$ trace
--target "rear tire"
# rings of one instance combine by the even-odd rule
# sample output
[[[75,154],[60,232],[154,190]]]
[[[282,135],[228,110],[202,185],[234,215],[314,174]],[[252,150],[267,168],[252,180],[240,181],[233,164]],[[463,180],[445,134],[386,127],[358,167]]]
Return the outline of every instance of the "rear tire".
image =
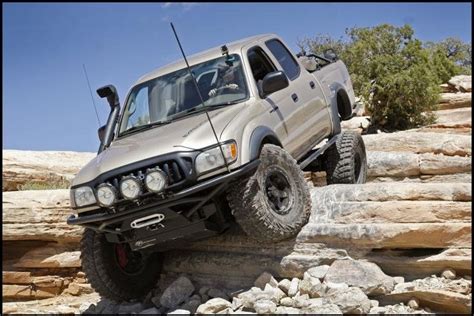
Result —
[[[264,144],[260,154],[260,164],[257,170],[251,177],[241,180],[233,186],[228,195],[229,205],[236,220],[249,237],[259,240],[275,242],[292,237],[297,234],[309,218],[311,210],[311,200],[310,193],[302,172],[297,163],[286,151],[276,145]]]
[[[154,253],[147,256],[138,252],[131,251],[127,243],[123,244],[112,243],[107,241],[103,233],[99,233],[86,227],[81,240],[81,255],[82,267],[91,286],[102,296],[118,302],[133,299],[139,299],[145,296],[156,284],[159,278],[161,270],[161,260],[158,253]]]
[[[367,172],[367,161],[365,147],[363,140],[360,134],[350,131],[343,131],[338,137],[337,142],[327,149],[326,164],[326,172],[327,184],[361,184],[366,182]]]

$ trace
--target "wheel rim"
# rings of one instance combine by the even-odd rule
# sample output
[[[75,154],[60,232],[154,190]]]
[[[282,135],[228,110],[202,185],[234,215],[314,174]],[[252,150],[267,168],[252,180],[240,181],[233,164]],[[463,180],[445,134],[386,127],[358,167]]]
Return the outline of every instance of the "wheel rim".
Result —
[[[115,258],[118,266],[122,272],[128,275],[134,275],[138,274],[144,270],[145,266],[145,259],[140,252],[132,251],[128,244],[115,244],[114,250],[115,254]]]
[[[268,201],[270,205],[272,210],[276,213],[280,215],[284,215],[288,214],[291,209],[293,205],[294,197],[293,190],[287,175],[285,171],[280,168],[276,167],[268,168],[265,179],[265,194]]]

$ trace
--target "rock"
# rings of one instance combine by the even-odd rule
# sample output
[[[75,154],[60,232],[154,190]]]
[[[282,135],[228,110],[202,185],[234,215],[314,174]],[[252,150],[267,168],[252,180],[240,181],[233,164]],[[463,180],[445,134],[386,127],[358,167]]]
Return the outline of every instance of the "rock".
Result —
[[[320,266],[311,268],[307,270],[307,273],[312,277],[317,278],[321,280],[324,279],[325,276],[328,271],[330,266],[328,265],[322,265]]]
[[[448,269],[444,270],[441,274],[441,275],[443,278],[452,280],[456,278],[456,272],[452,269]]]
[[[59,294],[59,289],[55,287],[51,288],[47,288],[37,289],[29,285],[24,285],[2,284],[2,295],[3,299],[11,300],[40,299],[50,298],[54,297]]]
[[[370,151],[367,155],[368,170],[367,174],[370,179],[377,177],[420,177],[423,175],[445,175],[463,173],[471,171],[471,161],[470,157],[451,156],[447,156],[440,154],[424,153],[426,154],[418,154],[406,152],[392,152]]]
[[[207,293],[207,295],[211,298],[222,298],[227,300],[228,299],[228,295],[223,292],[223,291],[218,289],[212,288]]]
[[[277,287],[273,287],[268,284],[267,284],[262,294],[263,294],[271,300],[277,304],[279,303],[282,298],[286,296],[286,295],[282,290]],[[257,299],[258,300],[260,296],[258,294]],[[268,293],[268,297],[267,295]]]
[[[447,92],[445,93],[441,93],[441,97],[439,103],[439,109],[442,110],[455,109],[465,107],[470,107],[472,102],[471,98],[473,94],[469,93],[457,93]]]
[[[294,307],[295,305],[295,303],[293,299],[289,297],[283,297],[280,301],[280,305],[288,307]]]
[[[143,306],[142,303],[123,303],[119,305],[118,312],[120,314],[127,314],[138,313],[142,311],[143,310]]]
[[[430,125],[420,128],[415,131],[420,131],[442,133],[453,137],[457,136],[454,134],[466,134],[470,135],[472,126],[472,107],[466,108],[460,108],[443,110],[433,111],[436,116],[436,122]]]
[[[22,254],[20,258],[16,259],[12,266],[16,268],[81,268],[80,251],[69,251],[78,246],[74,244],[67,246],[51,244],[49,245],[31,249]]]
[[[363,135],[364,143],[367,151],[402,152],[443,154],[449,156],[470,156],[472,145],[470,136],[466,135],[454,135],[429,132],[403,131],[403,132]]]
[[[376,307],[380,306],[379,305],[379,302],[376,300],[370,300],[371,308]]]
[[[138,313],[139,314],[146,314],[155,315],[160,314],[159,310],[155,307],[151,307],[153,308],[146,309]]]
[[[337,305],[344,314],[348,313],[357,314],[368,313],[370,309],[371,302],[362,290],[356,287],[349,287],[348,289],[344,289],[335,291],[329,294],[325,298],[328,303]]]
[[[359,287],[368,295],[379,295],[389,293],[393,290],[395,284],[392,278],[388,276],[375,264],[370,262],[351,260],[336,260],[329,269],[325,277],[325,282],[340,283],[345,283],[351,286]]]
[[[454,248],[442,250],[440,253],[415,255],[407,255],[402,251],[388,251],[370,255],[367,258],[381,267],[387,273],[393,275],[404,275],[410,279],[421,278],[433,274],[441,274],[446,267],[450,267],[460,274],[471,273],[471,260],[472,254],[471,249],[459,249]]]
[[[452,86],[453,87],[457,90],[463,92],[471,92],[471,76],[469,75],[458,75],[453,77],[448,81],[448,85]]]
[[[303,308],[309,306],[310,304],[309,300],[310,298],[308,294],[303,294],[301,295],[297,295],[293,297],[294,303],[294,307],[301,308]]]
[[[326,290],[327,294],[328,294],[335,291],[340,290],[347,289],[350,287],[345,283],[337,283],[329,282],[325,281],[324,284],[325,284],[327,289]]]
[[[275,303],[270,300],[264,299],[263,299],[255,302],[254,307],[255,311],[259,314],[271,314],[276,312],[277,306]]]
[[[86,284],[76,283],[72,282],[74,283],[69,284],[69,286],[65,289],[63,293],[65,294],[69,294],[75,296],[79,296],[85,294],[93,293],[94,291],[91,286],[90,284]]]
[[[304,279],[300,282],[299,289],[300,293],[303,294],[308,294],[311,298],[315,298],[322,297],[324,294],[326,290],[326,286],[325,285],[321,283],[319,279],[311,276],[308,272],[305,272],[304,277]]]
[[[405,281],[404,277],[398,276],[394,277],[393,276],[393,280],[395,284],[396,285],[402,283],[406,282]]]
[[[32,283],[32,281],[31,272],[8,271],[2,271],[2,283],[5,284],[28,284]]]
[[[160,308],[161,306],[161,301],[160,303],[161,296],[156,296],[151,298],[151,302],[155,307]]]
[[[65,222],[71,214],[69,202],[69,190],[32,190],[26,191],[3,192],[2,210],[3,232],[3,240],[36,240],[55,241],[63,243],[71,242],[78,243],[82,235],[83,228],[77,225],[69,225]],[[28,225],[25,225],[25,218],[28,218]]]
[[[297,278],[293,278],[291,281],[288,291],[288,296],[292,297],[296,295],[298,291],[300,280]]]
[[[311,305],[302,309],[303,314],[304,313],[315,314],[334,314],[341,315],[343,314],[341,310],[337,305],[333,304],[325,304],[323,305]]]
[[[368,116],[356,116],[348,120],[344,121],[341,122],[341,128],[344,130],[361,130],[359,131],[367,130],[370,125],[370,117]]]
[[[163,293],[160,299],[161,305],[167,308],[173,308],[179,305],[192,295],[195,289],[192,283],[187,277],[181,276],[168,287]]]
[[[175,314],[190,315],[191,313],[187,310],[179,309],[177,309],[173,311],[166,314]]]
[[[217,314],[225,314],[227,315],[233,313],[233,312],[232,308],[227,308],[223,310],[218,312]]]
[[[195,298],[191,298],[190,300],[181,306],[181,309],[189,311],[189,312],[194,314],[201,303],[202,303],[200,297],[199,299]]]
[[[386,308],[384,307],[374,307],[370,309],[369,314],[385,314],[386,312]]]
[[[264,272],[255,280],[254,285],[259,288],[264,289],[266,284],[270,284],[273,287],[277,287],[278,285],[278,283],[270,273],[266,272]]]
[[[196,313],[198,314],[202,314],[217,313],[227,308],[231,308],[231,303],[221,298],[213,298],[198,307]]]
[[[412,200],[425,201],[436,201],[467,202],[471,201],[471,191],[470,184],[464,183],[431,183],[417,184],[413,183],[393,184],[370,183],[362,185],[334,185],[312,189],[313,211],[308,224],[301,231],[297,237],[297,244],[324,243],[329,247],[387,248],[445,248],[449,247],[470,248],[471,242],[471,229],[465,209],[462,216],[463,220],[459,222],[423,223],[400,223],[403,214],[416,217],[414,213],[406,210],[406,206],[410,205]],[[361,202],[371,201],[367,205],[373,204],[390,208],[393,204],[404,204],[400,209],[400,213],[383,211],[390,215],[383,215],[380,211],[384,208],[380,208],[375,216],[370,216],[371,208],[361,208]],[[435,213],[439,211],[431,207],[427,216],[436,217]],[[357,204],[358,210],[354,213],[350,212]],[[383,216],[393,216],[393,219],[384,219]],[[366,218],[370,219],[369,223],[364,222]]]
[[[236,297],[233,297],[232,303],[231,307],[234,311],[238,309],[242,306],[243,306],[243,300]]]
[[[26,183],[34,183],[48,185],[67,184],[78,172],[85,165],[96,156],[96,153],[64,151],[36,151],[14,150],[3,150],[2,165],[2,191],[13,191],[18,190]]]
[[[256,296],[262,293],[261,289],[255,287],[248,291],[238,294],[237,298],[241,300],[241,306],[245,307],[246,308],[253,308],[253,306],[256,300]]]
[[[292,307],[282,306],[278,306],[276,309],[275,314],[285,314],[289,315],[298,314],[300,313],[300,310],[296,308]]]
[[[278,288],[282,290],[285,294],[289,294],[288,293],[291,283],[291,281],[287,279],[282,279],[278,284]]]
[[[410,308],[415,309],[419,309],[419,301],[415,298],[413,298],[409,300],[407,304]]]

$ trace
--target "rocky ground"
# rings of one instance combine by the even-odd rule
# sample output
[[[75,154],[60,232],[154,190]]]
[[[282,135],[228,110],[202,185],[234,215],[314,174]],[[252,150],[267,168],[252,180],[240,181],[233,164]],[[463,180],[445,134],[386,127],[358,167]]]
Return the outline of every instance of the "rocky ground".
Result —
[[[469,313],[471,309],[471,275],[472,269],[471,214],[471,118],[470,85],[465,78],[454,78],[446,85],[442,103],[436,124],[404,132],[363,135],[368,155],[368,183],[363,185],[325,185],[325,172],[306,173],[312,193],[313,211],[309,221],[296,238],[275,244],[257,243],[250,239],[235,225],[222,235],[193,243],[168,252],[164,257],[163,274],[156,287],[142,302],[113,302],[99,297],[90,286],[81,268],[78,247],[82,229],[66,225],[65,220],[70,213],[68,189],[16,191],[31,183],[45,185],[51,182],[64,183],[95,154],[91,153],[3,151],[3,199],[2,284],[3,313],[106,313],[283,313]],[[369,122],[362,116],[345,123],[345,128],[363,132]]]

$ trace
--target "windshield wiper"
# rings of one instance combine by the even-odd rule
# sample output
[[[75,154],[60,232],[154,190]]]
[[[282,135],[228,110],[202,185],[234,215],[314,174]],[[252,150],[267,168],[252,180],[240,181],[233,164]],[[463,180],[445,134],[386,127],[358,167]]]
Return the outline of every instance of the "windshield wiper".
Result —
[[[180,112],[175,115],[171,117],[171,121],[175,120],[176,119],[184,117],[188,115],[195,114],[203,112],[207,110],[211,110],[222,107],[242,102],[240,101],[232,101],[230,102],[216,104],[205,106],[197,106],[184,111]]]
[[[172,121],[156,121],[158,122],[153,122],[148,124],[142,125],[134,126],[126,130],[119,135],[120,136],[128,135],[128,134],[139,131],[162,125],[168,124]]]

